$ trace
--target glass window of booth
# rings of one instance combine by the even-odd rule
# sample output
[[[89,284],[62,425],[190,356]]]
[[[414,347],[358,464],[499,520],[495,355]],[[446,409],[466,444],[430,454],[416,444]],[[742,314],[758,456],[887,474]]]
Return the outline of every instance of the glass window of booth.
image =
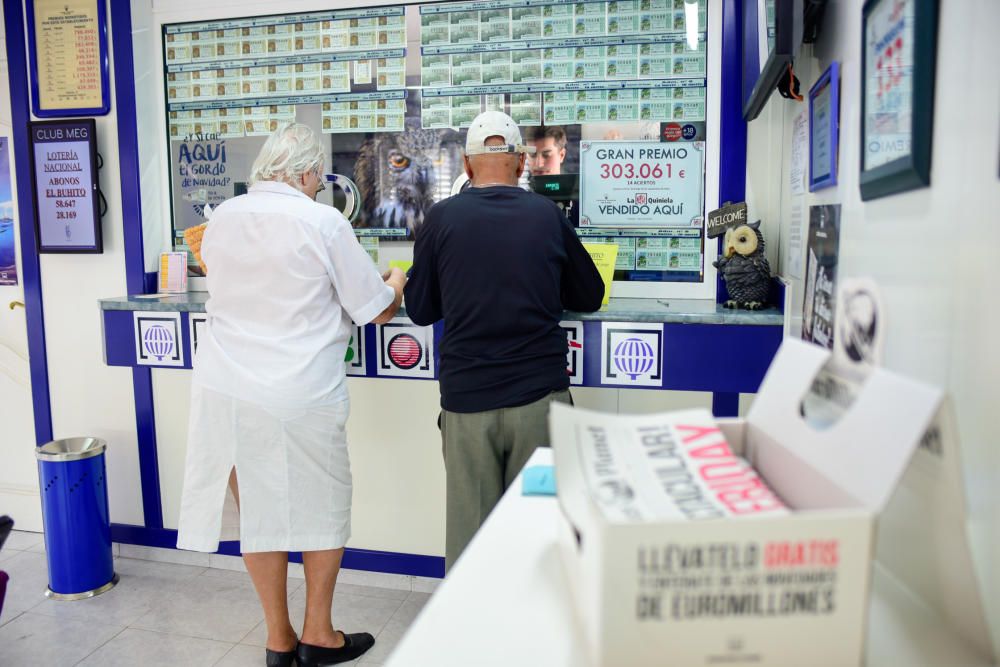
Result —
[[[439,2],[169,24],[162,26],[164,87],[170,163],[171,214],[174,247],[184,250],[183,230],[205,221],[206,208],[245,192],[251,163],[268,135],[284,122],[305,122],[328,138],[328,188],[318,199],[346,211],[359,237],[375,237],[384,242],[412,240],[431,205],[462,190],[464,130],[482,110],[497,109],[509,113],[522,128],[525,142],[535,147],[520,184],[557,202],[584,241],[618,244],[615,281],[703,282],[706,268],[704,228],[708,59],[706,0],[547,1],[528,5],[520,0],[492,0],[488,2]]]

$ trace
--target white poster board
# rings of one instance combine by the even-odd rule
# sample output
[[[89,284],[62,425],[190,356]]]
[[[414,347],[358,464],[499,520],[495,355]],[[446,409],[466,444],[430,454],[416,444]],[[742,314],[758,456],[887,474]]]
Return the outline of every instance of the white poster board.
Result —
[[[678,227],[703,227],[704,171],[705,144],[700,142],[581,141],[580,148],[580,227],[649,228]]]

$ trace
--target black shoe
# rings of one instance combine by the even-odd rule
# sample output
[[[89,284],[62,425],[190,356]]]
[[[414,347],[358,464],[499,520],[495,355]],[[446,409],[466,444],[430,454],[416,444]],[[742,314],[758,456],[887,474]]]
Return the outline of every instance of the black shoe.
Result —
[[[307,644],[299,642],[296,656],[299,667],[323,667],[353,660],[362,655],[374,645],[375,641],[373,636],[368,633],[362,633],[348,634],[341,632],[344,638],[344,645],[339,648],[331,648]]]
[[[266,649],[266,667],[291,667],[295,664],[296,654],[295,650],[280,652]]]

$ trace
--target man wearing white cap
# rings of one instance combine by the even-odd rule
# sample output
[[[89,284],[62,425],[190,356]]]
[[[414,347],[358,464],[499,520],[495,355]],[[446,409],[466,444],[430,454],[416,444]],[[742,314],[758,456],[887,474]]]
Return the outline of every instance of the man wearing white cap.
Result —
[[[548,445],[547,412],[552,401],[569,402],[566,333],[558,326],[564,309],[590,312],[600,308],[604,287],[597,269],[559,208],[552,201],[517,186],[527,155],[535,149],[524,146],[517,124],[504,113],[489,111],[479,115],[468,129],[464,165],[472,186],[432,207],[415,239],[413,268],[405,292],[407,313],[415,324],[426,325],[444,319],[444,332],[440,347],[441,427],[447,479],[446,565],[449,569],[536,447]]]

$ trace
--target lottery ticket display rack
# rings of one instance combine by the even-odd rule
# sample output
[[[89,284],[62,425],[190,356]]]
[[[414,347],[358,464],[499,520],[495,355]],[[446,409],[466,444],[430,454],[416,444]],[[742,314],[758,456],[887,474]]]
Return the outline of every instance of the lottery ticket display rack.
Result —
[[[406,226],[386,217],[397,201],[439,202],[461,171],[460,137],[475,116],[486,110],[504,110],[530,135],[539,126],[564,130],[563,174],[580,176],[580,196],[571,218],[589,242],[618,245],[614,295],[633,298],[716,299],[716,243],[703,237],[704,215],[723,199],[743,200],[745,128],[733,98],[724,114],[721,91],[739,77],[736,34],[723,35],[725,25],[736,27],[736,16],[705,0],[523,0],[453,1],[345,4],[334,9],[255,16],[212,16],[188,11],[164,12],[160,25],[165,134],[161,152],[170,155],[164,216],[170,220],[174,250],[185,250],[183,231],[204,221],[204,211],[245,190],[244,176],[265,137],[286,121],[311,125],[332,146],[328,167],[358,182],[364,204],[354,224],[358,235],[374,244],[413,240],[424,213],[400,207]]]

